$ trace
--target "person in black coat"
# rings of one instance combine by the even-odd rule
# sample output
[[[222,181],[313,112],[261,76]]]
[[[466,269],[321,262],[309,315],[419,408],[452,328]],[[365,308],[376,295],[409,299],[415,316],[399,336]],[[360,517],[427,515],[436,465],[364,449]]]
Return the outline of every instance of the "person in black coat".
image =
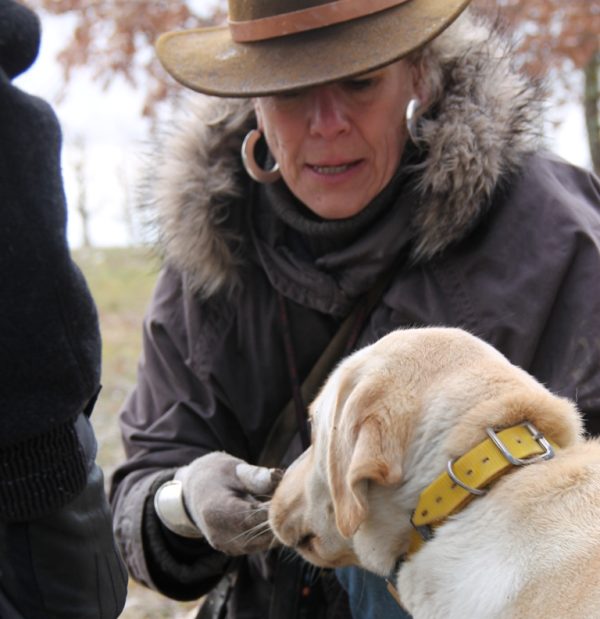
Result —
[[[100,388],[101,344],[96,307],[83,277],[71,258],[66,239],[66,208],[60,168],[61,131],[55,114],[46,102],[23,92],[10,81],[31,66],[38,53],[41,27],[35,14],[13,0],[2,0],[0,7],[0,423],[0,615],[4,619],[114,619],[124,607],[127,583],[126,571],[114,543],[102,472],[95,462],[97,445],[89,417]]]

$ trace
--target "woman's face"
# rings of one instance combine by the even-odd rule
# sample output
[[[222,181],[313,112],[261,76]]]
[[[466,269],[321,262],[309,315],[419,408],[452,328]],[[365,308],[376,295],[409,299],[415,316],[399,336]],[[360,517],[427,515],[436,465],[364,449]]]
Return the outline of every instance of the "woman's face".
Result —
[[[314,213],[325,219],[347,218],[361,211],[388,183],[398,166],[407,138],[405,113],[408,102],[415,95],[419,77],[417,68],[404,59],[393,64],[358,77],[279,95],[259,98],[254,101],[259,129],[263,132],[272,155],[279,164],[282,176],[291,192]]]

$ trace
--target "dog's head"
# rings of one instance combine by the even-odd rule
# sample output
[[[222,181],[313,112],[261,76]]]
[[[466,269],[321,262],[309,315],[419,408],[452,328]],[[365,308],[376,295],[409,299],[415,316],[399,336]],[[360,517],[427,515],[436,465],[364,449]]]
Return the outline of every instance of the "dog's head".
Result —
[[[355,353],[338,366],[310,407],[312,446],[288,469],[271,502],[270,520],[273,530],[282,543],[294,548],[310,562],[325,567],[337,567],[350,564],[361,564],[381,572],[389,571],[402,550],[391,534],[401,520],[407,526],[409,512],[399,518],[397,512],[390,516],[390,509],[370,509],[373,503],[395,501],[389,495],[403,482],[403,460],[421,404],[416,396],[423,375],[418,366],[418,358],[407,351],[405,341],[403,361],[400,360],[397,337],[388,336],[376,343]],[[365,555],[374,555],[374,564]]]
[[[411,514],[419,492],[443,470],[448,458],[459,456],[485,438],[486,425],[509,425],[527,418],[545,431],[549,424],[554,428],[549,436],[562,445],[573,440],[582,427],[571,404],[550,394],[531,377],[509,363],[502,355],[480,340],[458,329],[429,328],[394,332],[349,357],[336,368],[310,408],[312,445],[288,470],[271,501],[270,525],[282,543],[295,549],[310,562],[325,567],[359,564],[381,574],[389,573],[398,557],[406,551]]]

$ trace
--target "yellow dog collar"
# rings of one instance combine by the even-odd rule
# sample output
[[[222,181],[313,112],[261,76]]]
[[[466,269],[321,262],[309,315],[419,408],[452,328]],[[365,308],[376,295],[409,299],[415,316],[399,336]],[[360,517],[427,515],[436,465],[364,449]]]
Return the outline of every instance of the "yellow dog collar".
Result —
[[[449,516],[457,512],[475,497],[486,493],[485,487],[512,468],[554,458],[554,451],[559,446],[545,438],[529,421],[497,432],[490,428],[486,430],[488,438],[459,458],[448,461],[447,471],[442,474],[422,492],[411,520],[414,527],[411,536],[408,555],[417,551],[423,543],[432,537],[434,528],[439,525]]]

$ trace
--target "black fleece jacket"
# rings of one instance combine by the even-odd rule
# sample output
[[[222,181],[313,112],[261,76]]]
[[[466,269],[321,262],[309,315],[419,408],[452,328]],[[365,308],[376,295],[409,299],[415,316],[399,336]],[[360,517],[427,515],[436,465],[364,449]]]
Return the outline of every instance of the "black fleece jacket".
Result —
[[[66,239],[66,208],[60,168],[61,133],[55,114],[47,103],[16,88],[10,81],[30,66],[37,55],[40,38],[38,17],[13,0],[1,0],[0,5],[0,421],[0,522],[16,522],[41,516],[65,504],[76,496],[84,486],[87,474],[85,457],[74,427],[77,416],[84,411],[89,412],[99,388],[101,344],[96,309],[83,276],[71,259]]]

